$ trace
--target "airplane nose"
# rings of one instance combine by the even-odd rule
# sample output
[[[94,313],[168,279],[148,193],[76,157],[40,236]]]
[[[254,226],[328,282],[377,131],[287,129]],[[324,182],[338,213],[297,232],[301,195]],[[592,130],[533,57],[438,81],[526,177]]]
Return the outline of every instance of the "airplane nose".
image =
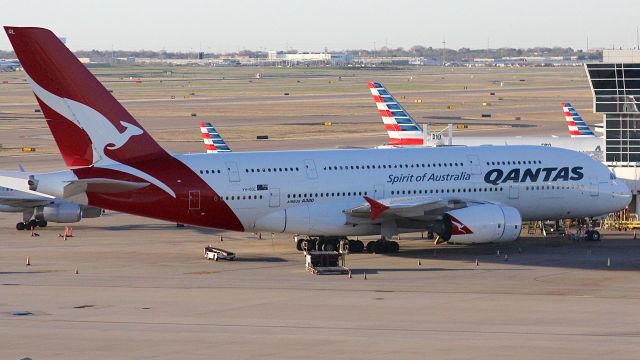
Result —
[[[627,185],[626,182],[622,181],[618,181],[617,188],[618,191],[614,193],[614,196],[618,198],[620,200],[620,204],[621,208],[625,207],[630,203],[632,199],[632,195],[631,191]]]

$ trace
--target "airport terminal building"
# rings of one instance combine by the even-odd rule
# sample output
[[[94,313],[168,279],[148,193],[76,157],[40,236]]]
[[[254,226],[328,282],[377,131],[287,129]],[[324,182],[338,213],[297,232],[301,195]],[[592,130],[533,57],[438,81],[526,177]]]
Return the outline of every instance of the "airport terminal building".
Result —
[[[640,50],[624,50],[616,51],[610,50],[605,56],[603,63],[586,64],[585,67],[592,91],[594,112],[603,115],[604,129],[604,158],[605,162],[619,178],[625,180],[633,193],[633,199],[630,205],[630,212],[637,213],[640,209],[640,199],[637,194],[640,189],[640,172],[638,168],[640,164],[640,111],[638,105],[640,98]],[[628,62],[631,58],[634,62]]]

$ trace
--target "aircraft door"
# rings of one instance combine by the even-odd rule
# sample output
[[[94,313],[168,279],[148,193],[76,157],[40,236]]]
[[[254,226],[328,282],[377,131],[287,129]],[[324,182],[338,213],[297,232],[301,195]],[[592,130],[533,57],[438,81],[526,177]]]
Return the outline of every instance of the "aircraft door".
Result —
[[[375,186],[374,184],[374,189],[373,198],[376,199],[383,199],[384,197],[384,185],[380,184],[376,184]]]
[[[270,188],[269,191],[269,207],[280,207],[280,192],[279,188]]]
[[[193,190],[188,192],[188,198],[189,210],[200,210],[200,191],[198,190]]]
[[[318,177],[316,168],[315,163],[313,160],[307,159],[308,160],[304,160],[304,163],[306,171],[307,178],[311,179],[315,179]]]
[[[519,186],[511,184],[509,187],[509,199],[518,199],[519,197]]]
[[[469,168],[472,175],[477,175],[481,173],[481,169],[479,157],[476,155],[468,155],[467,158],[470,164]]]
[[[590,195],[593,196],[598,196],[599,194],[599,184],[598,179],[597,177],[593,177],[591,178],[590,179]]]
[[[236,162],[226,162],[229,180],[231,182],[238,182],[240,181],[238,168]]]

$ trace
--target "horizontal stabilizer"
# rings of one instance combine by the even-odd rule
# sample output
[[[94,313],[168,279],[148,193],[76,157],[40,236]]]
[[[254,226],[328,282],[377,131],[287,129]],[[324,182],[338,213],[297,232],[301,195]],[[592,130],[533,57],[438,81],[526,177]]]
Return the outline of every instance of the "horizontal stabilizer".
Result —
[[[131,191],[146,187],[151,184],[147,182],[138,182],[119,180],[104,178],[91,178],[89,179],[82,179],[70,181],[68,183],[65,187],[63,196],[65,199],[83,193],[91,192],[108,193],[115,193]]]

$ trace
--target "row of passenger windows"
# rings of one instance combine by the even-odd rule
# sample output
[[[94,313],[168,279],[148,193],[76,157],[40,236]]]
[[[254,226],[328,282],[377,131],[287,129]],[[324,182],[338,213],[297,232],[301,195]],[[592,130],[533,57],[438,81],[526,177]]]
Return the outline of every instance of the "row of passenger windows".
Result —
[[[452,193],[461,192],[465,193],[470,192],[468,193],[475,192],[485,192],[502,191],[505,189],[502,187],[490,187],[486,188],[468,188],[470,189],[465,188],[459,189],[461,188],[455,189],[442,189],[418,190],[392,190],[390,195],[401,195],[422,194],[445,193]]]
[[[542,161],[538,160],[527,160],[525,161],[496,161],[486,162],[487,165],[517,165],[536,164],[542,164]]]
[[[538,186],[540,185],[532,186],[525,186],[525,190],[561,190],[580,189],[584,189],[586,185],[582,184],[570,184],[566,185],[546,185]]]
[[[333,192],[331,193],[314,193],[316,194],[311,193],[307,194],[308,193],[302,194],[289,194],[288,193],[287,198],[303,198],[314,197],[318,198],[327,197],[351,196],[365,196],[369,194],[366,192]]]
[[[357,169],[355,170],[364,169],[381,169],[404,168],[415,168],[448,167],[459,167],[465,165],[461,162],[455,162],[451,163],[447,163],[407,164],[396,164],[361,165],[352,165],[332,166],[324,167],[323,170],[342,170]]]
[[[261,195],[245,195],[241,196],[240,195],[236,196],[225,196],[224,199],[227,200],[252,200],[261,199],[264,197]]]
[[[282,168],[265,168],[259,169],[261,168],[249,169],[245,169],[245,172],[249,173],[250,171],[251,173],[258,172],[290,172],[299,171],[299,167],[291,167],[287,168],[286,167]]]
[[[323,168],[326,171],[344,170],[377,169],[416,168],[457,167],[465,166],[463,162],[449,162],[447,163],[436,163],[404,164],[389,164],[367,165],[349,165],[327,166]],[[280,167],[276,168],[257,168],[245,169],[245,173],[276,172],[290,172],[299,171],[299,167]],[[539,160],[528,160],[524,161],[496,161],[486,162],[487,165],[515,165],[538,164],[543,162]],[[199,170],[200,174],[220,174],[222,170],[216,169],[218,170]]]

